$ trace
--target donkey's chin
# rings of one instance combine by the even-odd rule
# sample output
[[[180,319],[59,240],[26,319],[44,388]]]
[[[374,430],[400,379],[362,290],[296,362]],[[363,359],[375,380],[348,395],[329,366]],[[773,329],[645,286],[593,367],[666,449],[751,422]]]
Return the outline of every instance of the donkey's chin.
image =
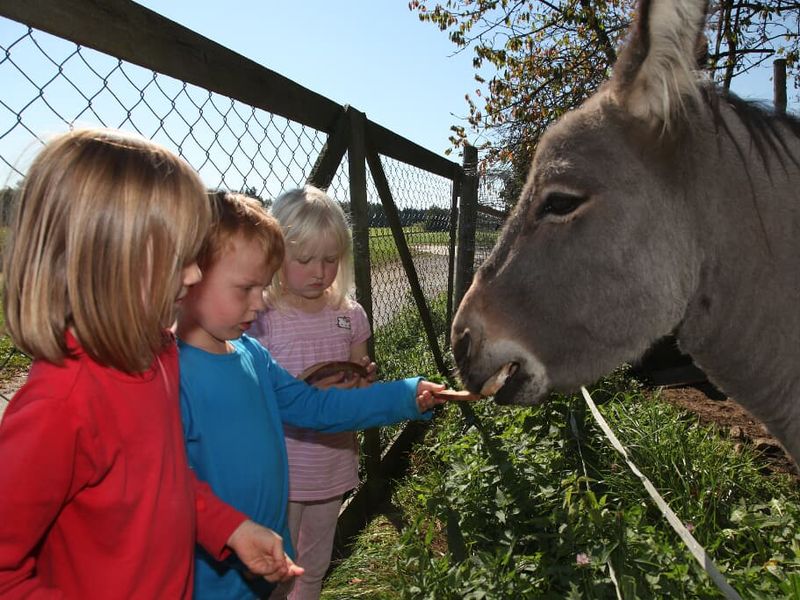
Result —
[[[542,403],[547,397],[549,393],[549,387],[545,381],[538,377],[529,375],[519,370],[515,375],[508,380],[494,395],[494,400],[497,404],[504,405],[534,405]]]
[[[533,352],[512,340],[504,339],[483,347],[483,353],[471,361],[461,358],[462,377],[468,389],[485,397],[493,397],[498,404],[509,404],[530,405],[542,402],[549,390],[549,380],[546,368]]]
[[[521,365],[516,362],[509,362],[504,364],[490,377],[481,385],[480,396],[493,396],[496,403],[503,404],[533,405],[542,402],[549,391],[546,378],[535,368],[532,373],[526,370],[526,364]]]

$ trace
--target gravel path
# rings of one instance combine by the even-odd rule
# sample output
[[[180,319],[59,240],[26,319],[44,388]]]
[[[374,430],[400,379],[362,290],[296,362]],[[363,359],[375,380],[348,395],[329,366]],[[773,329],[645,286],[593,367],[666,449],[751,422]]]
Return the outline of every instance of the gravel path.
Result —
[[[410,285],[402,264],[398,261],[381,267],[372,271],[371,279],[373,304],[373,325],[376,329],[390,322],[395,315],[404,308],[414,306]],[[419,280],[426,298],[432,298],[447,290],[448,276],[448,258],[444,247],[445,254],[433,253],[422,253],[415,256],[414,262]]]

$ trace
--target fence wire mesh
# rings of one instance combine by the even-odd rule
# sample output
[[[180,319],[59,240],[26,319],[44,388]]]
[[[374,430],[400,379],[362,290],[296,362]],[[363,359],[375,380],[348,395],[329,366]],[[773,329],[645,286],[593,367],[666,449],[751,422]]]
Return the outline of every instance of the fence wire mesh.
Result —
[[[475,261],[476,269],[485,261],[495,244],[505,218],[498,215],[507,213],[508,207],[503,195],[506,185],[506,171],[491,171],[480,176],[478,190],[478,206],[487,207],[494,210],[493,215],[479,210],[476,225],[475,248]]]
[[[424,294],[441,348],[446,334],[445,312],[449,273],[449,248],[450,206],[452,191],[452,181],[383,156],[382,162],[419,282]],[[409,279],[400,262],[398,250],[379,200],[370,206],[370,252],[372,259],[373,316],[376,333],[381,339],[376,351],[383,366],[390,372],[400,375],[396,366],[404,365],[421,374],[434,374],[437,369],[427,345],[426,339],[412,295]],[[371,197],[378,198],[370,176]]]
[[[0,205],[5,226],[12,200],[33,157],[50,136],[78,126],[103,126],[135,132],[168,147],[194,166],[208,187],[241,191],[268,203],[284,190],[304,184],[327,139],[327,134],[227,97],[0,17]],[[398,253],[371,175],[368,179],[373,310],[377,361],[386,377],[409,375],[409,358],[416,375],[437,372]],[[446,341],[445,307],[448,284],[448,257],[452,180],[383,156],[382,162],[440,342]],[[0,397],[7,400],[24,379],[29,362],[4,335],[0,340]],[[350,193],[346,154],[327,192],[349,209]]]
[[[243,191],[264,199],[272,198],[283,190],[303,183],[326,140],[326,134],[223,96],[16,23],[7,19],[0,19],[0,80],[3,84],[0,99],[0,164],[2,180],[13,186],[20,180],[33,156],[50,135],[78,126],[102,126],[132,131],[172,149],[196,169],[209,187]]]

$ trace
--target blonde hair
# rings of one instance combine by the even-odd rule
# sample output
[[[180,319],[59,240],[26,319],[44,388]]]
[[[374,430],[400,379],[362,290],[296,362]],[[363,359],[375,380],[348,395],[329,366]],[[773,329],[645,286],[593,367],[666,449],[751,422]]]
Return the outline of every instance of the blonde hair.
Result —
[[[94,361],[131,374],[147,370],[166,343],[165,329],[173,322],[182,268],[193,262],[211,219],[211,212],[200,177],[182,159],[150,141],[114,130],[88,129],[62,134],[45,145],[31,165],[23,181],[4,258],[5,281],[3,299],[7,328],[15,345],[35,358],[61,365],[68,352],[65,335],[71,328],[85,351]]]
[[[214,265],[225,249],[230,247],[231,239],[235,236],[242,236],[246,241],[256,240],[261,246],[264,253],[268,269],[275,271],[280,267],[284,257],[284,242],[280,227],[275,219],[269,215],[257,200],[238,193],[218,191],[209,195],[216,217],[204,242],[198,258],[198,264],[202,271]]]
[[[349,295],[352,291],[354,278],[352,260],[352,238],[348,221],[341,207],[323,191],[307,184],[305,187],[287,191],[276,199],[271,208],[271,213],[278,221],[282,230],[287,247],[300,250],[326,236],[335,241],[339,248],[339,266],[336,278],[330,288],[329,304],[335,308],[347,306],[352,302]],[[285,305],[285,293],[278,270],[273,278],[273,282],[267,293],[267,301],[270,306],[280,308]]]

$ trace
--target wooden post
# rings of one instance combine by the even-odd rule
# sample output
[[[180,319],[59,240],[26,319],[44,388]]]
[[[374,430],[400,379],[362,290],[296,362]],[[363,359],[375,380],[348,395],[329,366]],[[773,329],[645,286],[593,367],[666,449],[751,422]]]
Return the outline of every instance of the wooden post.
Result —
[[[463,170],[458,221],[458,243],[456,257],[455,288],[455,307],[459,305],[471,282],[474,271],[475,243],[478,193],[478,178],[477,171],[478,153],[475,147],[467,145],[464,149]]]
[[[350,125],[349,114],[345,105],[333,131],[329,133],[327,140],[315,163],[307,180],[307,184],[326,191],[331,183],[347,149],[347,145],[350,135]]]
[[[371,329],[373,325],[373,317],[371,287],[371,270],[369,250],[369,228],[366,159],[366,115],[348,105],[345,109],[350,125],[349,132],[348,157],[351,221],[352,226],[354,265],[357,300],[365,310]],[[379,432],[377,427],[364,431],[364,442],[362,448],[365,456],[366,486],[379,486],[381,449]],[[374,358],[374,337],[370,337],[368,344],[368,354]]]
[[[786,74],[786,59],[781,58],[773,60],[773,75],[774,97],[774,102],[775,112],[779,114],[785,114],[787,105]]]
[[[455,259],[458,216],[458,204],[463,176],[462,170],[458,168],[452,182],[452,189],[450,215],[449,237],[448,252],[448,280],[446,314],[446,325],[448,333],[451,329],[454,306],[455,282],[454,284],[456,263]],[[449,346],[449,335],[446,338],[446,345]]]
[[[367,161],[389,225],[416,304],[428,340],[428,344],[440,374],[446,377],[447,371],[439,345],[429,308],[417,274],[415,265],[402,228],[402,224],[383,168],[378,154],[371,146],[367,154]]]

